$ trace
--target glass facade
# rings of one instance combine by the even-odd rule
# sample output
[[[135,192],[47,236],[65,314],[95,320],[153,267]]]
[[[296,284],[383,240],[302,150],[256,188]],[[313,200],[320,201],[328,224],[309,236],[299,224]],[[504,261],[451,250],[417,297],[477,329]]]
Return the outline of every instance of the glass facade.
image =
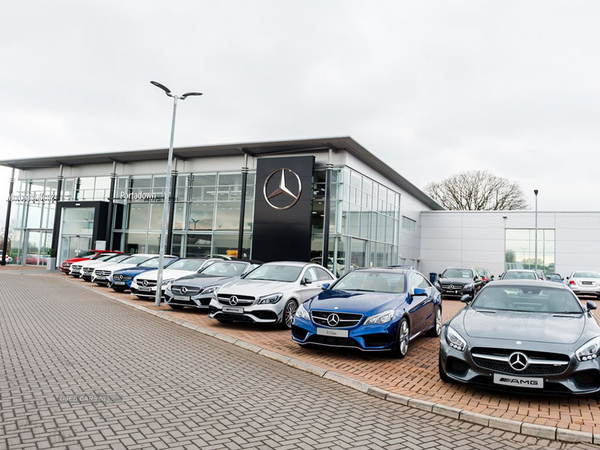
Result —
[[[505,238],[505,269],[535,269],[535,229],[506,229]],[[548,273],[555,273],[555,229],[538,229],[537,263],[538,268]]]
[[[328,268],[340,275],[354,267],[367,266],[379,266],[398,262],[398,233],[400,225],[400,194],[348,167],[332,169],[330,235],[328,262]],[[241,172],[214,172],[210,173],[178,174],[175,192],[172,253],[182,256],[237,255],[242,176]],[[140,252],[155,253],[159,251],[163,204],[166,179],[164,175],[133,175],[117,177],[115,188],[112,243],[107,243],[107,247],[133,253]],[[19,262],[41,263],[50,252],[56,202],[57,179],[21,181],[15,192],[12,217],[13,235],[13,248],[11,255]],[[108,201],[110,193],[110,176],[64,178],[61,196],[62,201]],[[321,260],[325,207],[325,169],[316,169],[313,181],[312,226],[311,259]],[[251,257],[255,187],[255,172],[248,174],[244,229],[243,257]],[[62,224],[63,234],[90,236],[90,216],[81,220],[68,220]],[[83,245],[86,241],[64,241],[60,236],[61,248],[68,252]]]

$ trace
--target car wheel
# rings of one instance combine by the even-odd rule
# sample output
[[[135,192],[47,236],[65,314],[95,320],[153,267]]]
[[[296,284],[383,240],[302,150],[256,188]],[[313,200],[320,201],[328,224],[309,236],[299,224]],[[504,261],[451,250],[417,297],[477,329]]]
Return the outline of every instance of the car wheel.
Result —
[[[287,329],[291,329],[294,316],[297,310],[298,305],[294,299],[289,299],[284,308],[282,320],[282,328]]]
[[[426,335],[432,337],[439,337],[441,333],[442,323],[442,312],[440,307],[438,307],[435,314],[434,325],[427,333]]]
[[[399,358],[404,358],[408,352],[410,339],[410,326],[407,318],[403,317],[400,322],[398,326],[398,334],[397,338],[396,347],[394,351],[394,355]]]
[[[439,371],[439,375],[440,379],[444,382],[450,382],[452,381],[448,376],[442,367],[441,356],[440,354],[439,361],[438,369]]]
[[[177,305],[167,304],[173,309],[178,310],[185,308],[183,307],[185,306]]]

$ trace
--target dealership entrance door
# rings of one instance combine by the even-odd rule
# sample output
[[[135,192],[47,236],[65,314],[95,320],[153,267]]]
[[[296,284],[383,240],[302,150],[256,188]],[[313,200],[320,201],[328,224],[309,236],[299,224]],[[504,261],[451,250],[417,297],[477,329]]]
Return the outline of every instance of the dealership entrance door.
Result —
[[[59,261],[77,257],[91,249],[94,225],[95,207],[63,207],[60,230],[59,255]]]

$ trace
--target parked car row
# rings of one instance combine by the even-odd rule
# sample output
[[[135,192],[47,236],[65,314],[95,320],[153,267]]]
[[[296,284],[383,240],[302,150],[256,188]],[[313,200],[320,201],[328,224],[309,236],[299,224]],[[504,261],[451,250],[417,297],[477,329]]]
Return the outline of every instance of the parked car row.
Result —
[[[597,305],[589,300],[584,308],[575,294],[571,281],[580,286],[599,286],[600,279],[587,272],[573,273],[562,283],[543,280],[536,271],[506,270],[497,281],[487,270],[471,268],[447,268],[434,284],[412,267],[357,268],[338,279],[327,269],[318,264],[299,262],[262,262],[208,258],[179,258],[168,255],[164,270],[163,286],[157,287],[158,255],[132,255],[115,254],[81,264],[81,277],[91,264],[93,280],[120,292],[127,290],[139,298],[153,298],[159,288],[167,304],[174,309],[189,308],[208,311],[209,317],[225,324],[237,322],[279,325],[291,331],[291,339],[302,347],[335,347],[387,353],[401,358],[407,355],[411,341],[420,336],[440,337],[439,376],[443,381],[470,384],[494,389],[527,392],[588,394],[600,392],[600,328],[592,315]],[[447,298],[458,297],[467,305],[447,323],[442,323],[442,294]]]

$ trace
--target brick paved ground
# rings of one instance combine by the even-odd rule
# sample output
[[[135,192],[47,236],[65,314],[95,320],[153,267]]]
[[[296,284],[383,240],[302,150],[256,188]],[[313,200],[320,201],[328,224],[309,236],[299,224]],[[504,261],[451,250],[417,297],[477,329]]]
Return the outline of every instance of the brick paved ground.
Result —
[[[436,448],[492,449],[500,448],[594,448],[586,445],[568,445],[481,427],[384,401],[290,367],[115,302],[59,278],[40,275],[12,275],[2,271],[0,280],[0,449],[43,448],[127,449],[148,448],[256,449],[399,448],[417,449]],[[89,402],[94,395],[102,400]]]
[[[161,310],[168,311],[174,316],[280,353],[368,383],[391,392],[496,417],[579,431],[600,433],[600,398],[552,397],[500,394],[470,387],[442,382],[437,375],[439,341],[429,338],[419,338],[412,342],[408,356],[401,361],[382,354],[376,355],[336,349],[313,349],[301,348],[291,340],[290,333],[268,326],[260,326],[243,324],[227,325],[208,319],[207,315],[190,309],[176,312],[164,305]],[[86,287],[96,289],[153,309],[154,302],[139,299],[128,294],[118,294],[111,289],[101,288],[74,278],[67,278]],[[461,302],[444,300],[444,320],[449,319],[463,307]]]

